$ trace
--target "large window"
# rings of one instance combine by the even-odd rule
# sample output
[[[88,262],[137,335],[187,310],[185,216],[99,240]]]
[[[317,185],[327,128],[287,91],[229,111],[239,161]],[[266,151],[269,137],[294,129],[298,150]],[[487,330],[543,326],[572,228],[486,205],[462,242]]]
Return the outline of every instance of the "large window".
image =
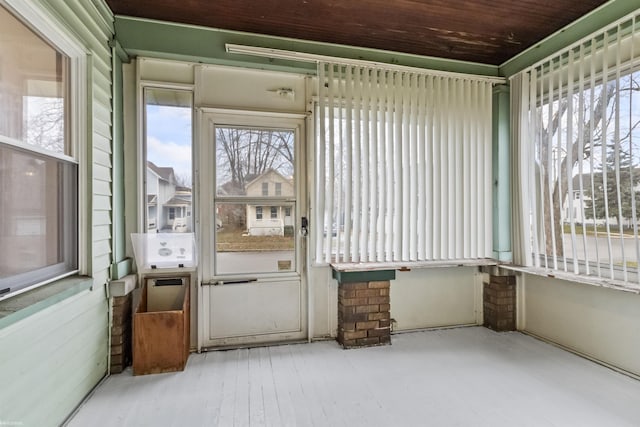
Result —
[[[78,268],[78,163],[72,137],[71,97],[77,90],[70,83],[71,60],[69,56],[33,31],[21,19],[0,5],[0,255],[0,298],[29,287],[75,272]]]
[[[456,260],[492,257],[491,137],[492,83],[490,79],[448,75],[430,75],[426,73],[352,65],[321,63],[318,69],[320,94],[316,118],[316,175],[314,232],[316,263]]]
[[[514,80],[516,110],[520,113],[518,128],[520,139],[517,165],[521,168],[521,185],[516,198],[523,207],[520,217],[522,222],[524,254],[517,262],[534,267],[628,283],[640,280],[636,273],[640,256],[640,243],[637,217],[640,206],[640,120],[640,74],[634,54],[640,53],[640,26],[635,16],[590,37],[527,70]]]

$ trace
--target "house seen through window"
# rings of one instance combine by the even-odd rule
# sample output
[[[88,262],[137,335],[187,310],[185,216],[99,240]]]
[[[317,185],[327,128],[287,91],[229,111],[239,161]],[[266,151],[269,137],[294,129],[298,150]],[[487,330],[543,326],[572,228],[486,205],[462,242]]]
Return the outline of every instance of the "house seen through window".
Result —
[[[192,231],[192,95],[190,91],[155,88],[146,88],[144,92],[146,121],[146,147],[145,178],[146,198],[145,227],[148,232],[158,232],[167,233]]]

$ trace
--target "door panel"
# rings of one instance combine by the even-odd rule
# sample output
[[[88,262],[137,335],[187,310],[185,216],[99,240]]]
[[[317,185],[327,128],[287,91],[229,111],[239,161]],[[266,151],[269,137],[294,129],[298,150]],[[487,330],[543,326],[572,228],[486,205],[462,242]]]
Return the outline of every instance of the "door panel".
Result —
[[[291,281],[263,281],[244,284],[232,284],[216,286],[211,298],[210,339],[219,339],[231,336],[236,337],[247,337],[268,334],[292,332],[299,332],[301,328],[301,304],[300,285],[298,280]]]

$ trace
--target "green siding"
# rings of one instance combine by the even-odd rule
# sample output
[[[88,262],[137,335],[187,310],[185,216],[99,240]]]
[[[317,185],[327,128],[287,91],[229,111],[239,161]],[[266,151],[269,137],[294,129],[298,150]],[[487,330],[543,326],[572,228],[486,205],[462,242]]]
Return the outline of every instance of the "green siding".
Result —
[[[108,338],[107,322],[108,314],[103,287],[79,293],[0,330],[0,377],[3,385],[0,389],[0,413],[4,422],[14,421],[26,426],[55,426],[62,422],[106,373]]]
[[[108,304],[105,288],[110,276],[111,254],[111,215],[112,205],[111,174],[112,162],[111,49],[109,45],[113,35],[113,17],[102,0],[31,0],[34,4],[44,8],[86,48],[88,56],[87,119],[87,132],[85,140],[87,189],[84,199],[88,223],[83,226],[81,235],[89,255],[87,272],[91,275],[91,288],[79,285],[51,295],[57,284],[42,288],[34,292],[36,301],[25,308],[3,317],[0,323],[0,422],[15,422],[25,426],[59,426],[107,372],[108,352]]]

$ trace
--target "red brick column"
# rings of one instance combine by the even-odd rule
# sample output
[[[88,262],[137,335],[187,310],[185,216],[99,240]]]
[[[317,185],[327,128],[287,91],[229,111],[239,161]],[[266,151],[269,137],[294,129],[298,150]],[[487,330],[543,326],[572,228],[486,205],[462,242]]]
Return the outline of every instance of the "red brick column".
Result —
[[[483,298],[484,326],[497,331],[511,331],[516,330],[516,280],[515,276],[507,276],[489,275],[489,282],[484,282]]]
[[[132,357],[131,343],[132,339],[132,317],[131,313],[132,309],[132,293],[127,295],[112,298],[112,317],[111,340],[111,360],[110,373],[120,373],[131,363]]]
[[[345,348],[355,348],[390,344],[390,281],[371,281],[369,282],[356,282],[340,283],[338,290],[338,342]]]

